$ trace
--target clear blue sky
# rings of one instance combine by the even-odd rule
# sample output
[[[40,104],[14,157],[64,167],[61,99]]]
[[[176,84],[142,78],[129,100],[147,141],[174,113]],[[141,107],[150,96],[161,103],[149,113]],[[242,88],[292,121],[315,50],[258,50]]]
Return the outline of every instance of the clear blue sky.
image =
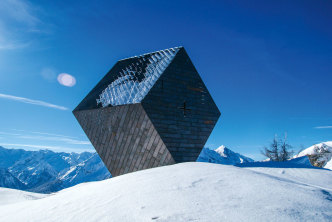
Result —
[[[0,144],[6,147],[33,149],[45,148],[71,151],[94,150],[71,112],[84,97],[119,59],[152,51],[178,46],[184,46],[222,113],[220,119],[206,145],[211,148],[216,148],[223,144],[235,151],[257,159],[262,159],[259,153],[262,147],[269,144],[275,134],[282,135],[287,132],[289,141],[297,151],[301,146],[306,147],[319,142],[332,140],[332,3],[328,1],[152,1],[45,1],[1,0],[0,5]],[[68,88],[58,83],[56,76],[61,73],[68,73],[76,78],[76,85]],[[53,108],[50,104],[58,105]]]

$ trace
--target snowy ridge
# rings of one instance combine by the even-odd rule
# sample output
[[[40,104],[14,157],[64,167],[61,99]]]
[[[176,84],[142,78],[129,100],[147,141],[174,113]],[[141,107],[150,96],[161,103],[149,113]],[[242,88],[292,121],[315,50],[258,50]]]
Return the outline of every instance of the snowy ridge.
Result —
[[[281,162],[273,161],[264,161],[250,162],[246,162],[238,164],[234,165],[236,166],[241,167],[253,167],[258,168],[256,167],[275,168],[310,168],[317,169],[317,167],[312,166],[307,156],[303,156],[301,157],[293,158],[293,159],[286,161],[279,161]]]
[[[208,148],[204,148],[199,156],[197,160],[199,162],[207,162],[223,164],[230,165],[234,165],[244,163],[251,162],[255,161],[250,158],[234,152],[223,145],[216,149],[217,150],[212,150]]]
[[[300,152],[298,155],[294,156],[295,157],[308,156],[311,163],[314,166],[326,168],[332,170],[332,141],[327,141],[329,142],[323,142],[312,146]]]
[[[184,163],[140,171],[124,175],[107,180],[81,184],[58,192],[40,199],[4,205],[0,207],[0,221],[99,221],[181,221],[292,221],[332,221],[332,171],[319,169],[293,168],[243,168],[227,165],[193,162],[195,163]]]

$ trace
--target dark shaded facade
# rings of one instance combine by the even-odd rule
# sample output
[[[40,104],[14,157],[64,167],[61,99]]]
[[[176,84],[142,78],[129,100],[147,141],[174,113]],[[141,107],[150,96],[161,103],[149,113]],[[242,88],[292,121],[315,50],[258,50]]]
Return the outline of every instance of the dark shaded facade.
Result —
[[[183,47],[177,47],[130,58],[118,61],[108,73],[75,109],[73,113],[103,161],[113,176],[119,175],[139,170],[188,161],[195,161],[213,129],[220,115],[219,111],[203,82]]]

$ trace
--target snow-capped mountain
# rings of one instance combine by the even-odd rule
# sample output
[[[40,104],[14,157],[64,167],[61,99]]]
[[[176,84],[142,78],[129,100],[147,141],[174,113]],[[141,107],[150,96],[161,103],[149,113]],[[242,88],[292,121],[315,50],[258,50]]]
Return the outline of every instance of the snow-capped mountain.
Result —
[[[208,148],[204,148],[199,156],[197,160],[199,162],[207,162],[223,164],[230,165],[235,165],[243,163],[251,162],[255,161],[250,158],[234,152],[223,145],[216,149],[217,150],[212,150]]]
[[[285,161],[283,167],[237,167],[230,165],[215,164],[195,162],[184,163],[144,170],[101,181],[82,184],[62,190],[56,193],[39,196],[32,193],[0,188],[0,222],[15,221],[116,221],[127,222],[136,221],[165,221],[169,222],[188,221],[281,221],[285,222],[304,221],[332,221],[332,171],[315,168],[291,168],[292,164]],[[276,166],[279,162],[273,162]]]
[[[332,170],[332,141],[328,141],[330,142],[323,142],[312,146],[302,151],[297,155],[294,157],[308,156],[310,161],[313,166],[326,168]]]
[[[47,150],[33,151],[28,151],[20,149],[6,149],[0,146],[0,174],[0,186],[5,187],[32,191],[36,192],[47,193],[53,192],[84,182],[106,179],[112,177],[97,154],[88,152],[78,153],[67,153],[63,152],[59,153]]]

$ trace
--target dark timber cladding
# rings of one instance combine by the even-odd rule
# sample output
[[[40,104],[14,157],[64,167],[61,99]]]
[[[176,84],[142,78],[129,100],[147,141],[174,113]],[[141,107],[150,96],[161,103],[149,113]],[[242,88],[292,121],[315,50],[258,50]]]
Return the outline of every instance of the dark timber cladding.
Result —
[[[183,47],[176,47],[118,61],[108,73],[82,101],[75,109],[73,113],[103,161],[113,176],[119,175],[139,170],[166,165],[187,161],[195,161],[218,120],[220,113],[211,96]]]

